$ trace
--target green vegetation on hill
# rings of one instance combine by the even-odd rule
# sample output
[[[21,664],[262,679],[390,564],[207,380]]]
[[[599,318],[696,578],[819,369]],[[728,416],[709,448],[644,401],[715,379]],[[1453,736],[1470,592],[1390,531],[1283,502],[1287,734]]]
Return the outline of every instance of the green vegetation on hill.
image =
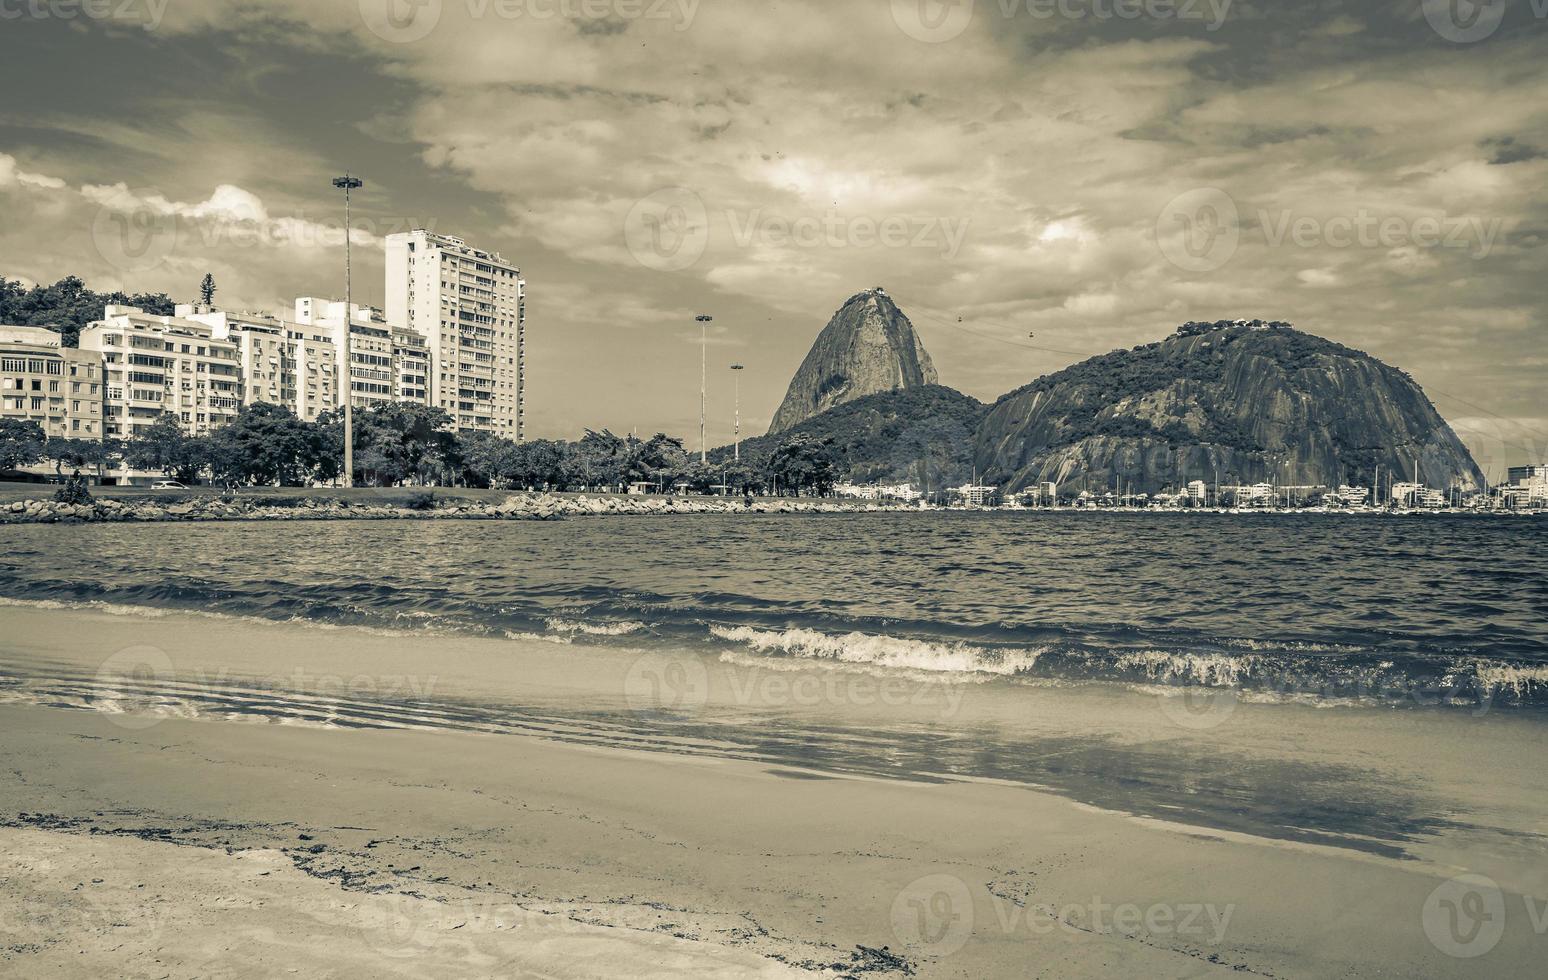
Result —
[[[45,326],[60,333],[62,346],[76,347],[80,330],[93,321],[101,319],[106,304],[136,306],[151,315],[173,315],[175,302],[164,293],[127,294],[121,291],[98,293],[88,288],[79,277],[68,276],[51,285],[27,288],[19,281],[13,281],[0,276],[0,324],[16,326]]]
[[[1036,483],[1126,485],[1150,492],[1194,478],[1320,485],[1372,480],[1379,465],[1387,473],[1419,470],[1432,486],[1476,485],[1482,480],[1470,456],[1410,376],[1366,354],[1275,321],[1223,321],[1187,324],[1162,341],[1098,356],[1037,380],[998,399],[977,430],[976,468],[992,483],[1014,489]]]
[[[742,441],[742,461],[756,469],[763,468],[779,447],[797,438],[831,443],[839,478],[859,483],[908,481],[935,486],[972,478],[972,434],[987,408],[981,402],[940,384],[877,393],[838,406],[782,432]],[[732,459],[732,448],[727,445],[711,452],[711,462],[722,463]]]

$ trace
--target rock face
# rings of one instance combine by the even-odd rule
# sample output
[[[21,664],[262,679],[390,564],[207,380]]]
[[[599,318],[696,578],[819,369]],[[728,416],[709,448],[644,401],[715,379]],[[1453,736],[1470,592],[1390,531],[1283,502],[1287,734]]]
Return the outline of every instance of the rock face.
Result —
[[[831,408],[875,393],[939,383],[936,369],[908,319],[881,288],[875,288],[851,297],[823,329],[792,381],[770,429],[770,434],[782,432]]]
[[[1472,457],[1412,378],[1368,355],[1276,322],[1189,323],[1164,341],[1090,359],[1003,396],[989,411],[975,434],[974,461],[986,480],[1011,491],[1051,480],[1065,493],[1120,485],[1149,493],[1193,480],[1290,485],[1372,485],[1378,465],[1384,482],[1417,478],[1430,487],[1480,489],[1484,479]]]

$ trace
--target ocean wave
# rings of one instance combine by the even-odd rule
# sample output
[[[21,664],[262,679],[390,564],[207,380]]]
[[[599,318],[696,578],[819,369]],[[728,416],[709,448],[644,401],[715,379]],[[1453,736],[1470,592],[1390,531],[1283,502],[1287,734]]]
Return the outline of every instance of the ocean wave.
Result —
[[[423,636],[429,634],[464,632],[430,614],[415,612],[395,613],[391,619],[414,625],[391,626],[375,625],[368,622],[342,622],[320,619],[302,614],[276,617],[179,607],[163,607],[89,600],[27,599],[0,596],[0,607],[30,608],[47,610],[78,611],[133,618],[158,619],[174,616],[183,616],[237,623],[249,623],[267,625],[289,625],[324,631],[348,631],[388,637]]]
[[[554,618],[550,618],[545,621],[548,628],[556,633],[575,633],[591,636],[611,637],[626,636],[646,629],[646,624],[633,621],[603,622],[591,622]]]
[[[1524,698],[1534,693],[1540,688],[1548,688],[1548,666],[1521,666],[1502,664],[1478,663],[1473,666],[1474,675],[1481,690],[1490,695],[1507,693],[1516,698]]]
[[[936,642],[854,632],[841,635],[828,634],[809,629],[761,630],[745,626],[732,627],[712,626],[710,631],[716,638],[743,645],[759,654],[833,661],[841,663],[937,672],[974,673],[1012,676],[1032,670],[1043,651],[1023,649],[992,649],[963,643]]]

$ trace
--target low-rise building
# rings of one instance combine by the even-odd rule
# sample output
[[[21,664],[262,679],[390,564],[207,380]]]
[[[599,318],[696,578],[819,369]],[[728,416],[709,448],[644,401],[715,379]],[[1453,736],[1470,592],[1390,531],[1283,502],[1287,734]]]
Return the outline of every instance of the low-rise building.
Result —
[[[59,333],[44,327],[0,326],[0,418],[36,422],[46,438],[100,441],[103,437],[103,381],[100,357],[92,352],[63,347]],[[40,475],[54,471],[50,464],[36,464],[20,468],[24,472]]]
[[[101,359],[104,378],[103,433],[109,438],[130,438],[140,434],[164,413],[172,413],[189,435],[204,435],[236,419],[242,400],[241,351],[236,341],[217,337],[210,325],[176,317],[152,315],[133,307],[108,305],[103,318],[88,325],[80,334],[80,349]]]
[[[209,326],[216,337],[237,343],[242,380],[242,405],[266,403],[284,406],[306,421],[315,421],[321,413],[333,410],[339,406],[338,359],[333,340],[324,328],[296,323],[262,313],[234,313],[212,307],[178,306],[176,316]]]
[[[393,334],[379,310],[358,304],[350,304],[346,320],[346,303],[309,297],[295,299],[295,322],[320,329],[332,340],[336,354],[336,370],[342,386],[347,375],[348,394],[355,409],[366,409],[395,400],[397,381],[393,357],[394,351]],[[346,322],[349,340],[348,349],[349,364],[346,369]],[[343,405],[345,393],[340,391],[338,404]]]

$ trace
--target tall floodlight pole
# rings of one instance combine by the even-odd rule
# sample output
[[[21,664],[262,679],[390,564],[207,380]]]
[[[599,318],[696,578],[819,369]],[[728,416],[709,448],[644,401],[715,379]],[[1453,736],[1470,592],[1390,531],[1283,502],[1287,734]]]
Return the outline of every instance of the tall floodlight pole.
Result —
[[[734,428],[734,461],[739,463],[740,457],[740,408],[739,385],[740,373],[745,369],[744,365],[739,363],[731,365],[734,379],[735,403]]]
[[[701,414],[700,423],[701,463],[707,463],[706,408],[707,404],[707,325],[713,321],[713,316],[705,315],[698,315],[695,320],[701,325]]]
[[[345,196],[346,295],[344,312],[343,349],[344,367],[342,381],[344,388],[344,487],[353,487],[352,362],[352,261],[350,223],[351,190],[362,188],[363,180],[347,174],[332,181],[334,188],[344,189]]]

